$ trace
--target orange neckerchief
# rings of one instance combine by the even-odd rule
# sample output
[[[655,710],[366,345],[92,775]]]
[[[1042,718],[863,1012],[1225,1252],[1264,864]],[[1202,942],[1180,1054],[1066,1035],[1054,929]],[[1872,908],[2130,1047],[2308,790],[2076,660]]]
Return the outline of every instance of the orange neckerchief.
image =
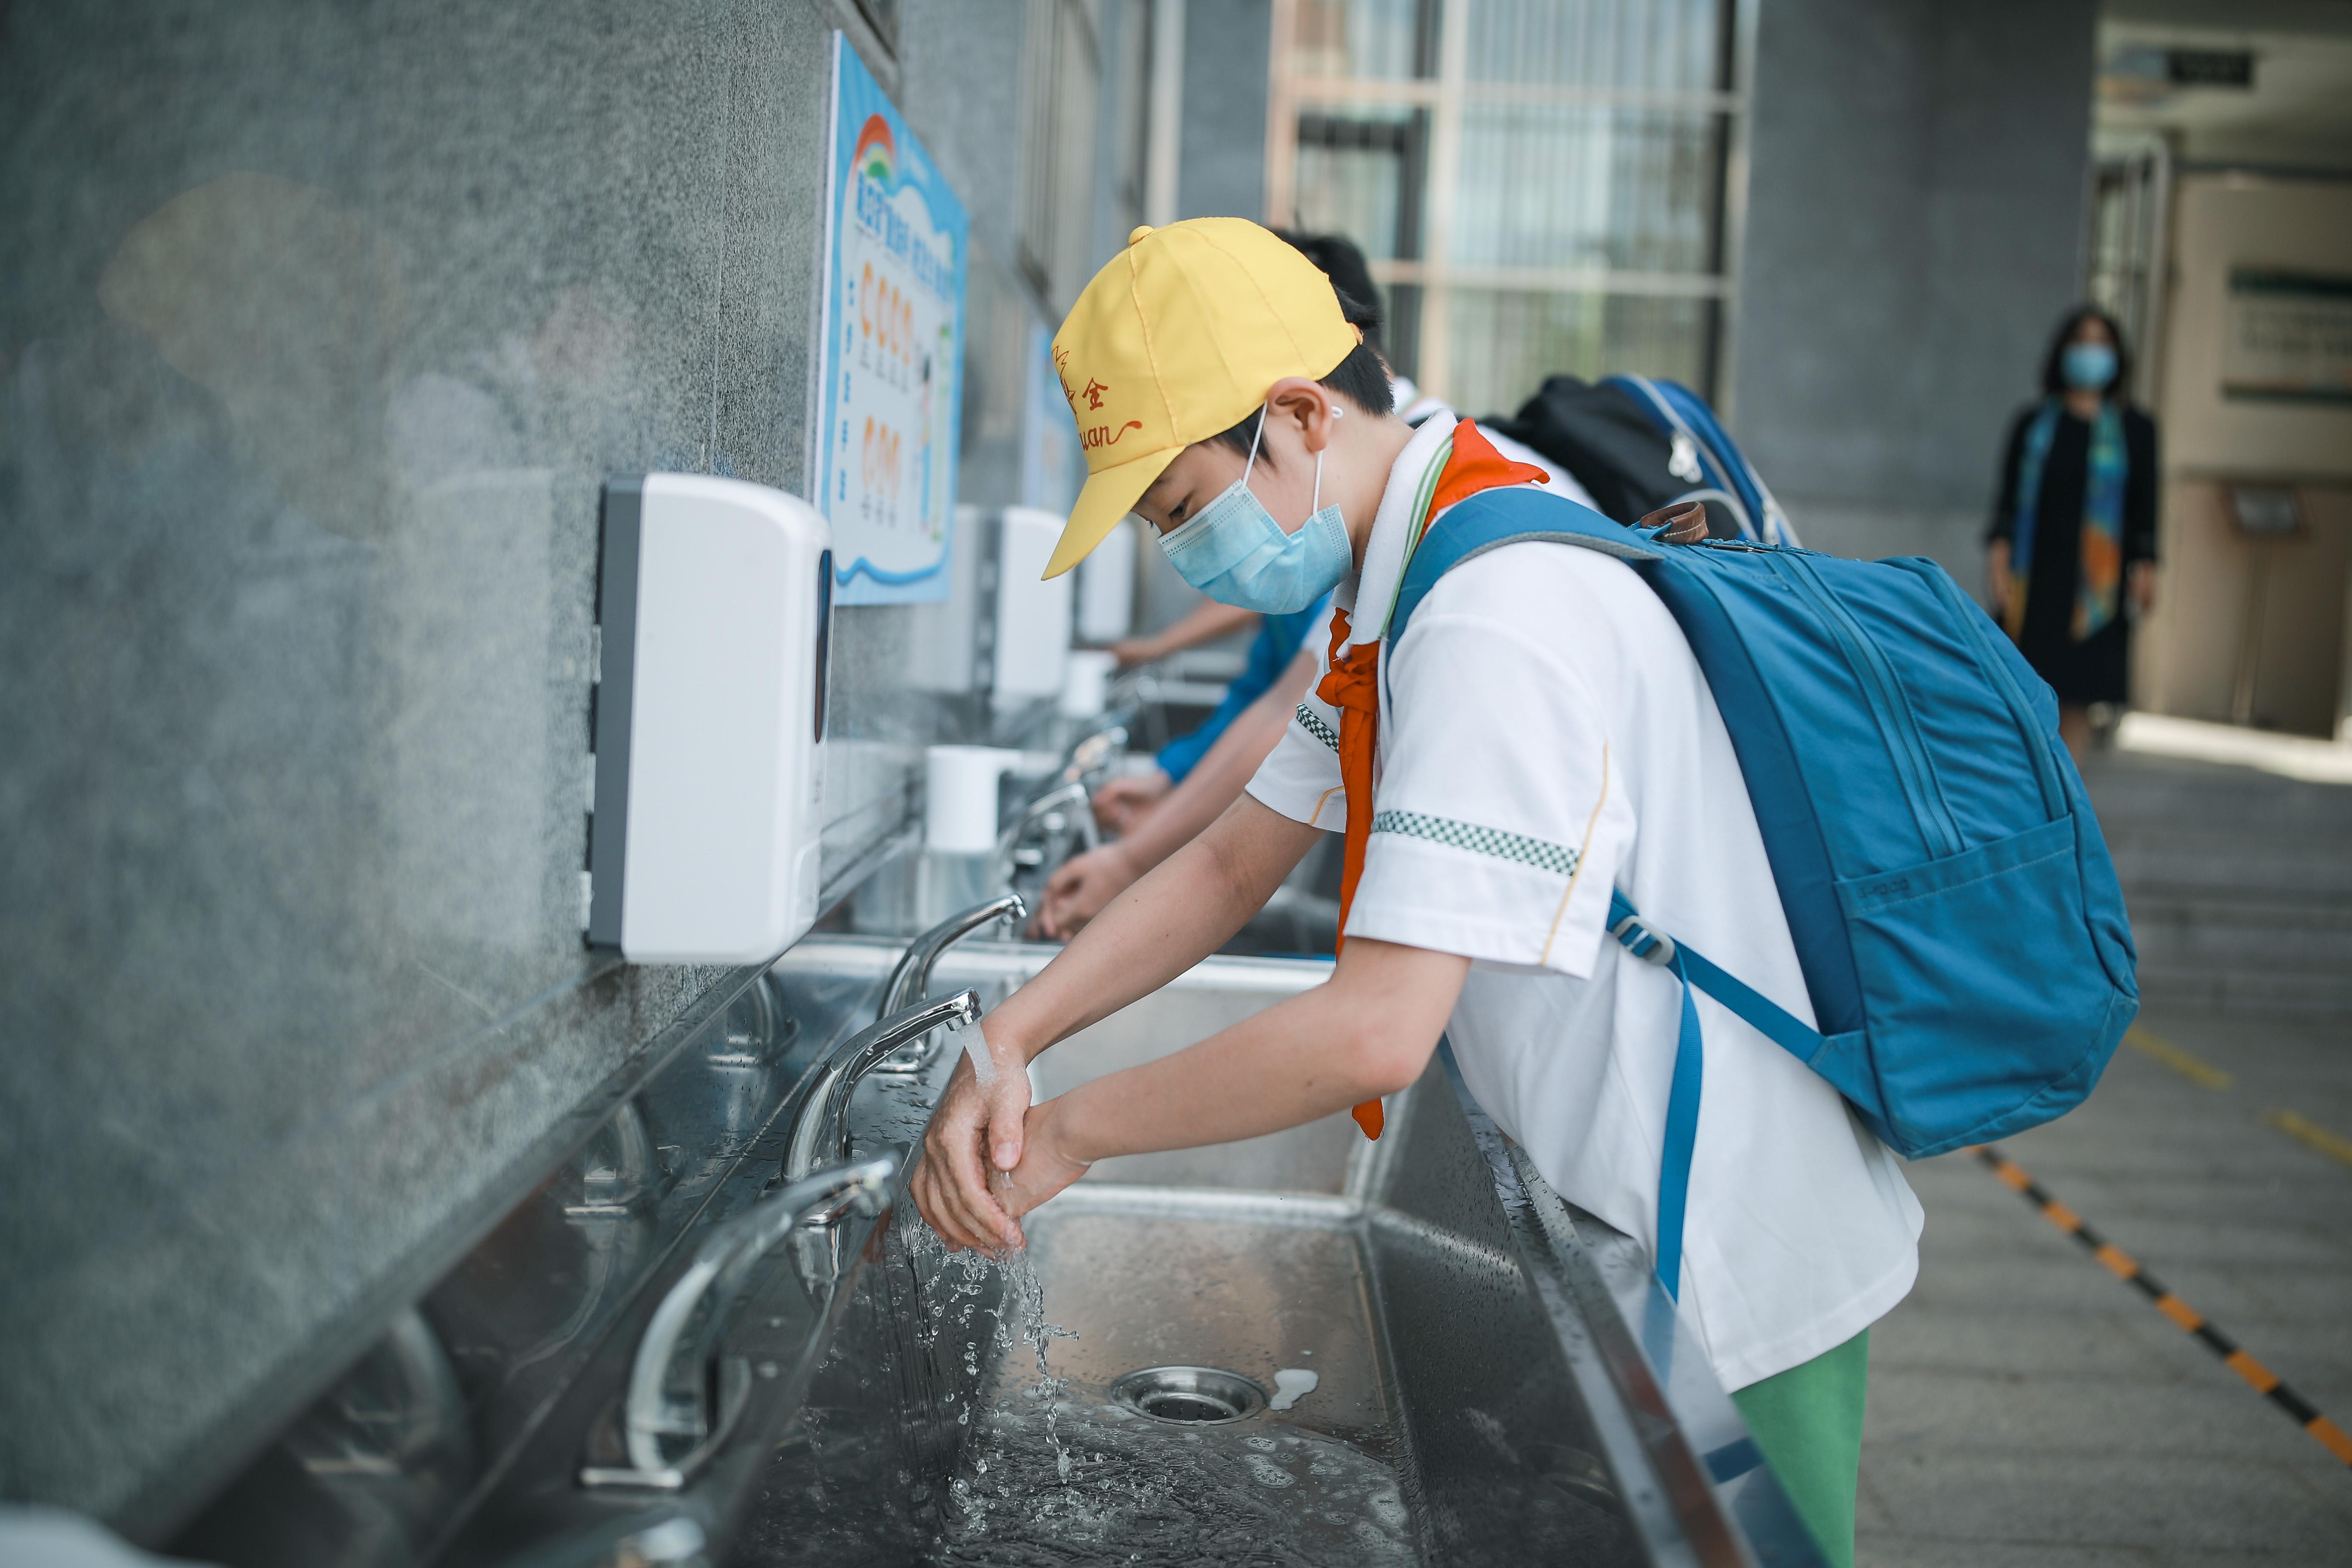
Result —
[[[1347,916],[1362,871],[1372,820],[1373,770],[1379,709],[1377,676],[1380,638],[1348,648],[1350,627],[1348,613],[1335,607],[1331,625],[1330,668],[1317,689],[1319,698],[1340,711],[1339,754],[1347,813],[1339,923],[1343,947]],[[1466,418],[1455,426],[1451,452],[1424,514],[1415,521],[1406,549],[1407,559],[1433,518],[1446,508],[1484,489],[1547,480],[1543,469],[1506,459]],[[1385,1121],[1381,1101],[1374,1100],[1355,1106],[1351,1113],[1369,1139],[1378,1139]]]

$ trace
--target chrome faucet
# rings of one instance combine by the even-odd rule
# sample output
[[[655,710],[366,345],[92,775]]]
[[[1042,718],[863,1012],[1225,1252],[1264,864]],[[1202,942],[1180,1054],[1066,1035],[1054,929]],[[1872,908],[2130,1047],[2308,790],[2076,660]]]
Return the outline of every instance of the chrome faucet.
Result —
[[[933,966],[948,948],[987,924],[1001,919],[1022,921],[1028,911],[1019,894],[1008,892],[987,902],[961,911],[916,938],[891,973],[877,1012],[877,1018],[914,1005],[928,994]]]
[[[894,968],[885,986],[877,1019],[914,1006],[929,994],[931,974],[936,963],[950,946],[997,920],[1023,921],[1028,911],[1020,895],[1009,892],[957,914],[915,939]],[[895,1076],[916,1075],[927,1070],[934,1057],[925,1041],[916,1040],[899,1048],[877,1065],[874,1073]]]
[[[994,872],[1008,880],[1024,865],[1042,864],[1043,855],[1029,862],[1021,861],[1018,857],[1021,843],[1034,828],[1043,827],[1051,832],[1062,832],[1074,818],[1085,847],[1090,851],[1100,846],[1099,831],[1092,811],[1089,793],[1083,782],[1075,780],[1056,785],[1029,804],[1013,824],[1000,837],[993,864]]]
[[[643,1331],[620,1411],[627,1465],[585,1468],[579,1478],[583,1486],[678,1492],[704,1468],[731,1435],[750,1399],[752,1368],[725,1352],[730,1329],[745,1306],[761,1261],[788,1237],[852,1214],[878,1216],[890,1211],[900,1161],[894,1155],[813,1174],[711,1229]],[[829,1290],[835,1274],[810,1278],[811,1286]],[[672,1561],[640,1554],[624,1559],[632,1562]]]
[[[798,1182],[824,1165],[845,1162],[850,1143],[847,1121],[850,1101],[857,1084],[887,1056],[943,1024],[957,1029],[978,1021],[982,1009],[977,993],[968,988],[944,999],[899,1011],[875,1023],[835,1048],[822,1064],[812,1092],[793,1121],[782,1166],[782,1178],[786,1183]]]
[[[1075,742],[1066,754],[1065,764],[1058,776],[1061,783],[1080,782],[1108,768],[1124,751],[1129,737],[1129,727],[1123,722],[1114,719],[1102,722]]]

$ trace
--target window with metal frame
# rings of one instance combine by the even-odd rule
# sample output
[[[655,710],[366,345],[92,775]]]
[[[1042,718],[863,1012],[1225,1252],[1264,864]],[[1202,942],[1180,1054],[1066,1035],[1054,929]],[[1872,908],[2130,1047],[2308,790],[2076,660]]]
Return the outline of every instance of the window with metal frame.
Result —
[[[1755,0],[1275,0],[1266,184],[1269,223],[1348,236],[1364,247],[1389,313],[1388,347],[1396,368],[1467,412],[1511,411],[1550,374],[1640,373],[1679,379],[1720,404],[1727,375],[1748,105],[1746,62]]]

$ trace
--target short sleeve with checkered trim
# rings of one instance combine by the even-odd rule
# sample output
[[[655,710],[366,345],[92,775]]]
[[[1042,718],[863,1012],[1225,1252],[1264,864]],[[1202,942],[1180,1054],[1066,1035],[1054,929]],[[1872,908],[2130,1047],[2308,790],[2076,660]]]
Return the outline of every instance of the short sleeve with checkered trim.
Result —
[[[1528,605],[1479,588],[1498,580],[1494,569],[1472,561],[1438,584],[1391,654],[1374,816],[1363,875],[1350,913],[1348,934],[1456,953],[1482,961],[1590,977],[1599,954],[1612,884],[1633,843],[1635,819],[1622,785],[1609,710],[1594,693],[1612,680],[1610,645],[1560,629],[1576,606],[1545,599],[1542,620],[1528,625]]]
[[[1316,679],[1297,709],[1283,736],[1247,785],[1248,793],[1271,809],[1296,820],[1335,832],[1345,830],[1346,807],[1338,757],[1339,712],[1315,694],[1328,664],[1328,650],[1318,654]]]

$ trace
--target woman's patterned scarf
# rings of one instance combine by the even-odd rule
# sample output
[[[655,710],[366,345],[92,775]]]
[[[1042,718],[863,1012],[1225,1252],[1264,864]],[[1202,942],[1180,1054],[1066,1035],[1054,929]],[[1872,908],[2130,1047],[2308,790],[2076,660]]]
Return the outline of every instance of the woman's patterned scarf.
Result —
[[[2071,639],[2080,643],[2112,622],[2119,606],[2122,558],[2122,514],[2128,467],[2121,416],[2116,402],[2104,400],[2090,439],[2075,598],[2071,623]],[[2006,615],[2006,628],[2014,640],[2021,640],[2044,463],[2053,441],[2062,405],[2058,398],[2046,401],[2028,428],[2017,479],[2017,508],[2011,557],[2013,585]]]

